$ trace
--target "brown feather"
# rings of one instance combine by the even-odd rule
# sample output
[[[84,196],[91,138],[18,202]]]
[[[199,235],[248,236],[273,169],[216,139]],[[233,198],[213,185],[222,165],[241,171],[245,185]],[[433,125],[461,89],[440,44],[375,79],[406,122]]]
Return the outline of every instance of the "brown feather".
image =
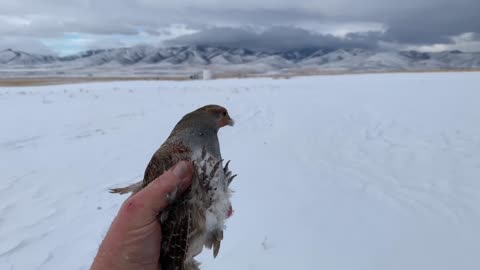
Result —
[[[140,182],[135,183],[125,187],[119,188],[114,188],[110,189],[110,193],[116,193],[123,194],[130,193],[135,193],[142,189],[143,188],[143,184],[141,180]]]
[[[191,216],[188,210],[188,203],[184,196],[182,199],[177,201],[168,208],[168,217],[166,221],[162,223],[162,246],[160,258],[161,270],[184,270],[184,263],[188,248],[188,235],[190,234],[191,226]]]

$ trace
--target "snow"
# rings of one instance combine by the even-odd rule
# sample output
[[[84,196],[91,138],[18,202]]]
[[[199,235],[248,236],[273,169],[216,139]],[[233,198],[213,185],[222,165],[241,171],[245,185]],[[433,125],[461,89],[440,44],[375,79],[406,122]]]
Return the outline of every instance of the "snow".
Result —
[[[0,189],[2,196],[0,206],[0,269],[88,269],[99,245],[125,197],[108,193],[108,189],[132,183],[141,178],[145,167],[152,154],[167,136],[174,125],[184,114],[203,105],[213,103],[225,105],[236,122],[235,127],[222,129],[219,134],[223,158],[232,160],[230,168],[239,175],[232,183],[234,215],[229,219],[219,256],[214,261],[211,252],[204,251],[200,256],[204,269],[450,269],[480,269],[480,124],[480,73],[423,73],[413,74],[350,75],[277,79],[260,78],[178,82],[154,81],[117,82],[0,89]]]
[[[402,71],[463,70],[480,68],[480,52],[447,51],[432,53],[413,51],[394,51],[368,50],[355,48],[330,51],[323,49],[295,49],[279,52],[274,51],[237,49],[223,47],[199,46],[177,47],[164,47],[134,46],[134,47],[87,51],[72,55],[61,57],[50,55],[37,55],[11,49],[0,51],[0,78],[63,77],[133,77],[165,77],[180,76],[186,78],[193,74],[208,68],[222,77],[234,77],[239,76],[277,73],[302,74],[308,69],[308,74],[349,73],[354,73],[370,71],[384,72],[391,71]]]

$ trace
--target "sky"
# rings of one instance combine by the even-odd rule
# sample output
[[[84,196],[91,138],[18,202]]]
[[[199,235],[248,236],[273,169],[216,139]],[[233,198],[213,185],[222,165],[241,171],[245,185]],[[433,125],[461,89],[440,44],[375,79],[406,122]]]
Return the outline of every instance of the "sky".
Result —
[[[332,0],[311,1],[307,0],[244,0],[240,1],[224,0],[182,0],[172,1],[150,0],[0,0],[0,49],[13,48],[35,53],[66,55],[92,49],[127,47],[138,45],[167,46],[198,45],[210,45],[275,50],[310,48],[362,48],[373,49],[438,51],[458,49],[464,51],[480,51],[480,0],[474,0]]]

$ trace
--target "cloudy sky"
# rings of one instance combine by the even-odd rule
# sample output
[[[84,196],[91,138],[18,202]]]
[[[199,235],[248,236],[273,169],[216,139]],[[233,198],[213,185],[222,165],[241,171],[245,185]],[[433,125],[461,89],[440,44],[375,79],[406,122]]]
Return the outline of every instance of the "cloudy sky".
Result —
[[[480,0],[474,0],[316,0],[244,0],[240,1],[224,0],[178,0],[172,1],[148,0],[0,0],[0,50],[11,47],[37,53],[53,53],[64,55],[90,49],[132,46],[139,44],[158,46],[191,45],[213,45],[280,50],[284,49],[317,47],[332,48],[344,48],[415,49],[434,51],[456,49],[467,51],[480,51]]]

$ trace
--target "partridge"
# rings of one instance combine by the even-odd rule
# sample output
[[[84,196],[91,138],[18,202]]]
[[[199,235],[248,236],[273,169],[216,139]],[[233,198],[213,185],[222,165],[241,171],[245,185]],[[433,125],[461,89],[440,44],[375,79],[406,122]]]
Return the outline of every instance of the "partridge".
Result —
[[[185,115],[176,125],[166,140],[154,154],[147,166],[144,175],[143,180],[123,188],[116,188],[111,190],[112,193],[124,194],[129,192],[136,193],[181,160],[191,161],[195,170],[190,188],[180,196],[170,195],[171,204],[156,217],[161,224],[162,233],[160,261],[161,270],[192,270],[199,269],[199,263],[193,258],[202,251],[204,246],[209,249],[213,249],[213,256],[216,257],[219,251],[226,219],[232,214],[230,199],[231,192],[229,186],[235,177],[228,168],[229,162],[223,165],[218,137],[219,129],[228,125],[233,126],[234,122],[230,117],[226,109],[218,105],[207,105]]]

